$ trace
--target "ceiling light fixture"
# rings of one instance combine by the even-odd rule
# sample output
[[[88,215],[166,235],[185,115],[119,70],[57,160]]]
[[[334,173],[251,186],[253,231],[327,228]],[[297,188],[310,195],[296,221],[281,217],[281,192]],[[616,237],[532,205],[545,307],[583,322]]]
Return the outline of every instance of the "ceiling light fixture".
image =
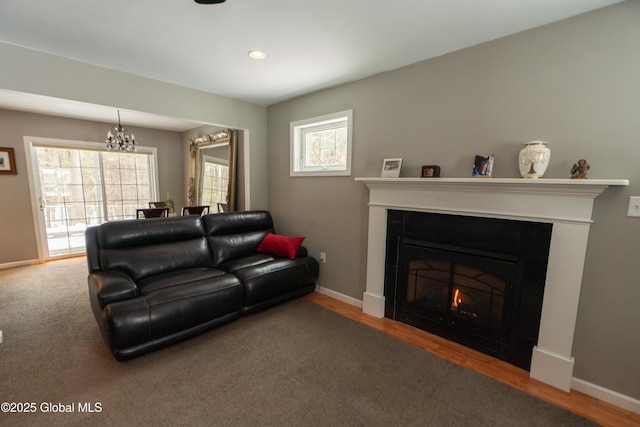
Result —
[[[258,50],[251,50],[248,52],[248,56],[253,59],[260,60],[265,59],[266,57],[266,53],[262,51]]]
[[[109,130],[106,141],[107,149],[112,150],[117,149],[117,150],[130,152],[135,151],[135,137],[133,134],[129,135],[126,129],[121,125],[120,120],[120,114],[118,109],[118,124]]]

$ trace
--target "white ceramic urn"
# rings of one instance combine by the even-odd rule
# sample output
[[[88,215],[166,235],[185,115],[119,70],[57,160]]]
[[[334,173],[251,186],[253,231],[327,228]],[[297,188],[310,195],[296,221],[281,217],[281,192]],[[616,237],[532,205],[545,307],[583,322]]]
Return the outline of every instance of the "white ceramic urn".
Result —
[[[544,175],[550,160],[551,153],[549,148],[547,147],[548,143],[543,141],[532,141],[525,144],[525,147],[519,152],[519,169],[522,177],[534,179],[540,178]]]

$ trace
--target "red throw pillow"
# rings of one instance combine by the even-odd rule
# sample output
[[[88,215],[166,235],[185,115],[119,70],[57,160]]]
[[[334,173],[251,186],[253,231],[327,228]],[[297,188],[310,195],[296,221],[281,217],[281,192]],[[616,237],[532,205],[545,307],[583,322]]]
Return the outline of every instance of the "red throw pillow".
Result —
[[[288,258],[294,259],[298,250],[305,238],[306,237],[291,237],[273,234],[274,233],[268,233],[257,248],[258,252],[269,253]]]

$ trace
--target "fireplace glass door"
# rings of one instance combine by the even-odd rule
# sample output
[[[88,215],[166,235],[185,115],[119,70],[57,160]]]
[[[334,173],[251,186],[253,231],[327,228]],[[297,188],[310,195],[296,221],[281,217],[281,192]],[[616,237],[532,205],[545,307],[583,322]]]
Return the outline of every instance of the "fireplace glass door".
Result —
[[[475,347],[484,345],[484,349],[500,355],[503,351],[508,340],[510,324],[510,306],[512,298],[510,292],[516,279],[517,271],[517,261],[508,257],[498,258],[493,254],[464,253],[404,244],[401,249],[403,262],[400,268],[400,299],[399,316],[410,323],[427,323],[437,333],[446,331],[446,335],[453,335]]]

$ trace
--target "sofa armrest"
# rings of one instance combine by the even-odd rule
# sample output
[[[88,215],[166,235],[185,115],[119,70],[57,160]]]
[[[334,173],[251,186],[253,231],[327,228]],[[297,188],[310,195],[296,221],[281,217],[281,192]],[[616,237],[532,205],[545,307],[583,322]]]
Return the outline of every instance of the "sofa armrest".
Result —
[[[94,273],[88,276],[89,291],[91,298],[95,297],[102,308],[111,303],[116,301],[120,301],[133,298],[139,296],[139,291],[135,282],[125,273],[118,271],[103,271]]]
[[[296,258],[304,258],[308,256],[308,251],[304,246],[300,246],[297,251],[295,257]]]

